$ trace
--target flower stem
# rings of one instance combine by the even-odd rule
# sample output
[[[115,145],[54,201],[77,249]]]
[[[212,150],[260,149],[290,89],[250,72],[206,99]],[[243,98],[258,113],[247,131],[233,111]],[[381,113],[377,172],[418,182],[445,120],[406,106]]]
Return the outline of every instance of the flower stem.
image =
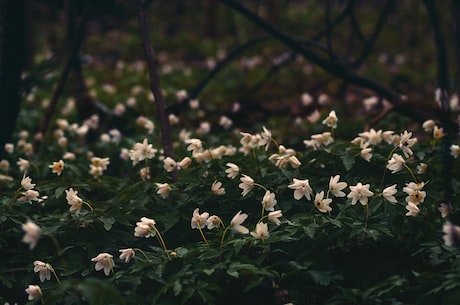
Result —
[[[51,270],[59,285],[61,284],[59,277],[58,277],[56,272],[55,271],[53,267],[52,270]]]
[[[416,183],[417,183],[417,180],[415,176],[412,171],[407,164],[404,164],[404,166],[409,172]]]
[[[209,246],[208,242],[205,236],[204,235],[203,231],[200,224],[196,227],[198,228],[203,239],[206,245]]]
[[[87,203],[89,202],[83,201],[81,202],[84,203],[91,211],[95,211],[94,210],[91,205],[92,204]]]
[[[230,227],[231,226],[227,227],[226,227],[223,232],[222,235],[220,245],[220,252],[222,251],[223,245],[224,240],[226,232],[227,232]]]
[[[369,210],[369,206],[370,205],[366,204],[366,214],[365,225],[365,229],[367,229],[368,223]]]
[[[149,259],[145,252],[142,250],[138,248],[134,248],[133,251],[137,251],[141,253],[146,259],[148,261]]]
[[[169,260],[171,260],[171,258],[168,253],[167,248],[161,234],[155,226],[153,226],[154,231],[156,232],[155,236],[156,236],[160,244],[163,248]]]

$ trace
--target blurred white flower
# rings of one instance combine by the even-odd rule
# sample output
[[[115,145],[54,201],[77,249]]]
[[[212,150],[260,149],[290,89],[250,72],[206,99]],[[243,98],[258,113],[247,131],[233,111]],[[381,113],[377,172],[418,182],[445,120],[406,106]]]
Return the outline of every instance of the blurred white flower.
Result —
[[[167,183],[155,183],[157,187],[157,194],[161,196],[164,200],[165,199],[168,197],[171,190],[171,186]]]
[[[114,264],[113,257],[111,254],[105,253],[100,253],[95,257],[90,260],[97,263],[95,265],[95,270],[98,271],[103,270],[106,276],[108,276],[113,268]]]
[[[408,202],[406,206],[406,209],[409,211],[404,215],[409,216],[416,216],[418,215],[420,211],[417,205],[412,202]]]
[[[345,182],[339,182],[340,179],[340,175],[337,175],[333,177],[331,176],[329,183],[329,192],[336,197],[344,197],[347,195],[342,191],[346,186],[347,188],[347,183]]]
[[[254,180],[250,177],[244,174],[243,174],[241,178],[240,179],[241,183],[239,184],[239,188],[241,188],[243,190],[241,194],[243,197],[245,196],[253,189],[254,185]]]
[[[227,168],[228,167],[225,171],[227,173],[227,177],[231,179],[234,179],[239,173],[239,168],[236,164],[232,163],[228,162],[230,163],[226,163]]]
[[[155,236],[156,232],[155,227],[156,222],[152,219],[145,217],[141,217],[140,222],[137,222],[136,225],[134,232],[134,236],[137,237],[143,237],[147,238]]]
[[[28,295],[28,301],[33,300],[37,298],[41,298],[42,294],[41,289],[38,285],[28,285],[28,288],[25,289],[25,291]]]
[[[456,241],[460,240],[460,227],[453,224],[449,222],[446,222],[443,226],[442,230],[444,234],[443,238],[445,246],[453,246]]]
[[[334,129],[338,127],[337,126],[338,119],[336,115],[335,111],[331,111],[328,116],[322,121],[322,125],[323,124]]]
[[[33,222],[32,221],[28,221],[24,224],[22,224],[22,228],[25,233],[25,234],[22,240],[24,243],[29,244],[31,250],[32,249],[37,245],[35,244],[37,244],[41,234],[41,228]]]
[[[177,166],[177,164],[175,160],[170,157],[168,157],[163,160],[163,167],[167,172],[171,172],[175,170]]]
[[[81,209],[83,202],[83,200],[77,195],[78,193],[79,192],[72,189],[74,188],[69,188],[71,189],[65,190],[66,195],[66,199],[68,203],[70,206],[70,211],[72,212],[74,211],[79,212]]]
[[[405,168],[405,160],[398,154],[394,153],[392,156],[392,157],[388,162],[386,167],[393,173],[395,173],[400,171]]]
[[[214,181],[211,187],[211,190],[213,194],[218,195],[224,195],[225,193],[225,189],[222,187],[222,183],[218,181]]]
[[[32,183],[32,179],[24,174],[24,175],[21,181],[21,185],[26,191],[29,190],[33,189],[36,185],[37,184]]]
[[[274,210],[276,211],[269,212],[268,216],[268,220],[269,220],[275,223],[277,226],[280,225],[281,222],[280,222],[279,218],[283,216],[282,211],[280,210]]]
[[[233,231],[243,234],[247,234],[249,233],[249,229],[241,225],[246,219],[247,219],[248,215],[244,213],[242,214],[240,210],[232,219],[230,224]]]

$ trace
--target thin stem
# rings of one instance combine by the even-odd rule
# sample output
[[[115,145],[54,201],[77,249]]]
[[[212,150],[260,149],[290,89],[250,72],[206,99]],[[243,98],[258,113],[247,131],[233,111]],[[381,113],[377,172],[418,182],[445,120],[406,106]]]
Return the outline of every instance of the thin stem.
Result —
[[[144,251],[138,248],[134,248],[133,251],[137,251],[141,253],[146,259],[148,262],[149,258]]]
[[[53,267],[51,270],[59,285],[61,284],[60,280],[57,275],[57,274],[54,269]]]
[[[224,240],[226,232],[227,232],[230,227],[231,226],[227,227],[226,227],[223,232],[222,235],[220,245],[220,252],[222,251],[223,245]]]
[[[369,208],[367,203],[366,205],[366,214],[365,225],[365,229],[367,229],[368,224]]]
[[[407,164],[404,164],[404,166],[409,172],[416,183],[417,183],[417,180],[415,176],[412,171]]]
[[[203,231],[200,224],[196,227],[198,228],[201,235],[206,245],[209,246],[208,242],[205,236],[204,235]]]
[[[268,191],[267,188],[266,188],[262,185],[258,183],[255,183],[254,181],[254,186],[257,186],[261,188],[266,191]]]
[[[163,248],[169,260],[171,260],[171,258],[168,253],[167,248],[161,234],[155,226],[153,226],[153,228],[156,234],[155,235],[157,238],[160,244]]]
[[[15,193],[13,197],[8,206],[8,208],[12,208],[12,207],[14,204],[16,200],[20,193],[20,191],[22,188],[22,186],[18,188]]]
[[[91,205],[87,202],[86,201],[82,201],[82,203],[84,203],[91,211],[95,211],[94,210]]]
[[[391,158],[391,157],[395,151],[399,146],[394,146],[392,150],[390,152],[387,157],[386,164],[388,164],[388,162]],[[382,188],[384,183],[384,180],[387,168],[385,164],[384,172],[382,176],[380,188]]]

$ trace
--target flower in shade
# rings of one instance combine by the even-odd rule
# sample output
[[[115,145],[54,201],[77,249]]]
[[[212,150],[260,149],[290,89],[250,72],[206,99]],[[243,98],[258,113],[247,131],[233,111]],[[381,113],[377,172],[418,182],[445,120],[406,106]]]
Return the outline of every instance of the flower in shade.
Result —
[[[282,211],[280,210],[274,210],[276,211],[269,212],[268,216],[268,220],[274,222],[277,226],[281,224],[279,218],[283,216]]]
[[[128,248],[126,249],[120,249],[119,251],[121,254],[119,256],[120,259],[125,261],[125,263],[129,263],[129,261],[135,256],[135,252],[132,248]]]
[[[264,240],[269,237],[268,227],[267,223],[260,222],[256,224],[256,227],[254,232],[251,232],[251,234],[254,238]]]
[[[65,190],[66,194],[66,199],[68,203],[70,206],[70,211],[74,211],[79,212],[81,209],[83,202],[83,200],[77,195],[78,193],[78,191],[73,190],[73,188],[68,189],[70,190]]]
[[[424,182],[417,183],[412,182],[408,183],[407,183],[403,190],[408,196],[405,198],[406,202],[411,202],[417,205],[423,202],[426,196],[426,192],[421,190],[424,186]]]
[[[323,124],[327,126],[335,129],[337,126],[338,119],[336,115],[335,111],[331,111],[328,116],[322,121],[322,125]]]
[[[247,219],[248,215],[239,211],[232,219],[230,223],[232,230],[239,233],[243,234],[247,234],[249,233],[249,229],[241,225],[246,219]]]
[[[146,159],[152,159],[155,155],[157,151],[157,149],[153,148],[152,144],[149,144],[147,139],[144,139],[142,143],[135,143],[134,147],[129,152],[129,156],[132,161],[133,165],[134,166],[140,162]]]
[[[241,188],[243,190],[241,194],[243,197],[245,196],[253,189],[254,185],[254,180],[250,177],[244,174],[243,174],[241,178],[240,179],[241,183],[239,184],[239,188]]]
[[[453,246],[456,241],[460,240],[460,227],[453,224],[449,222],[446,222],[443,226],[442,230],[444,234],[443,239],[446,246]]]
[[[111,254],[105,253],[100,253],[95,257],[90,260],[97,263],[95,265],[95,270],[98,271],[103,270],[106,276],[108,276],[113,268],[114,264],[113,257]]]
[[[336,175],[336,176],[330,178],[329,185],[329,192],[336,197],[344,197],[347,195],[342,191],[346,186],[347,188],[347,183],[345,182],[339,182],[340,178],[340,175]]]
[[[171,172],[175,170],[177,166],[177,164],[175,160],[170,157],[168,157],[163,160],[163,165],[164,169],[168,172]]]
[[[313,192],[312,189],[309,184],[309,180],[308,179],[304,180],[302,180],[294,178],[292,183],[288,186],[288,188],[296,190],[294,192],[294,198],[299,201],[304,195],[309,201],[311,198],[311,196]]]
[[[219,228],[222,223],[221,218],[216,215],[211,215],[207,220],[207,228],[210,230],[214,228]]]
[[[22,241],[30,246],[30,249],[33,249],[36,245],[37,244],[41,234],[41,228],[33,222],[29,221],[24,224],[22,224],[22,228],[25,233],[25,234]]]
[[[444,136],[444,132],[442,126],[441,128],[435,125],[433,131],[433,138],[436,139],[442,138]]]
[[[416,168],[417,174],[422,174],[426,173],[426,171],[428,167],[429,166],[425,163],[420,163]]]
[[[193,214],[191,220],[191,227],[192,229],[197,228],[203,228],[208,225],[208,223],[209,213],[205,212],[201,214],[199,212],[199,208],[196,208],[193,212]]]
[[[225,190],[222,186],[222,183],[218,181],[214,181],[211,187],[211,190],[214,195],[223,195],[225,194]]]
[[[426,132],[431,132],[434,128],[436,124],[434,120],[430,119],[431,120],[426,120],[423,124],[422,126],[423,128]]]
[[[374,193],[369,190],[370,188],[370,184],[368,184],[362,185],[362,183],[358,183],[358,184],[354,186],[350,186],[350,192],[347,196],[347,197],[352,199],[352,203],[350,204],[355,205],[358,201],[363,205],[367,205],[368,203],[368,198],[374,194]]]
[[[314,201],[315,206],[320,212],[325,213],[332,211],[332,208],[330,207],[330,203],[332,203],[332,199],[328,198],[324,198],[324,191],[320,191],[322,192],[316,193]]]
[[[368,147],[364,148],[360,151],[361,158],[362,157],[365,161],[370,162],[371,159],[373,155],[372,152],[372,148]]]
[[[382,195],[386,200],[393,204],[397,203],[397,201],[395,197],[393,196],[397,193],[396,184],[393,185],[388,187],[387,187],[383,190]]]
[[[439,207],[438,206],[438,210],[440,213],[442,218],[444,218],[448,216],[450,212],[451,208],[448,204],[444,203],[441,203]]]
[[[402,157],[401,155],[394,153],[392,156],[392,157],[388,162],[386,167],[393,173],[395,173],[401,171],[405,166],[405,161]]]
[[[53,164],[48,167],[51,168],[52,172],[52,173],[56,173],[59,177],[60,176],[63,170],[65,165],[63,160],[59,160],[58,162],[53,162]]]
[[[408,202],[406,206],[406,209],[409,211],[404,215],[409,216],[417,216],[420,211],[420,210],[417,205],[412,202]]]
[[[157,194],[161,196],[164,200],[165,199],[168,197],[171,190],[171,186],[167,183],[155,183],[157,187]]]
[[[454,157],[455,158],[457,158],[460,153],[460,146],[455,144],[454,144],[450,146],[450,155]]]
[[[177,164],[179,169],[187,169],[190,165],[192,163],[192,159],[189,157],[185,157]]]
[[[275,197],[275,194],[267,190],[264,195],[261,203],[265,210],[270,211],[274,211],[274,207],[277,203],[277,201]]]
[[[227,173],[227,177],[231,179],[234,179],[239,173],[239,168],[236,164],[232,163],[228,162],[230,163],[226,163],[227,168],[228,167],[225,171]]]
[[[34,188],[36,184],[32,183],[32,179],[29,177],[24,175],[21,181],[21,185],[26,191]]]
[[[139,222],[136,223],[136,226],[134,232],[134,236],[137,237],[143,237],[147,238],[155,236],[156,232],[155,227],[156,222],[152,219],[146,217],[142,217]]]
[[[48,263],[45,263],[41,261],[36,260],[35,262],[34,260],[34,272],[37,273],[38,271],[40,280],[42,282],[44,282],[46,278],[46,280],[50,280],[51,278],[51,272],[54,272],[54,270],[52,266]]]
[[[19,166],[19,170],[22,172],[24,172],[28,170],[30,166],[30,162],[29,161],[22,158],[19,158],[19,162],[18,160],[17,165]]]
[[[28,295],[28,300],[33,300],[37,298],[41,297],[42,294],[41,289],[38,285],[28,285],[28,288],[25,289],[25,291]]]
[[[412,136],[412,132],[409,132],[405,130],[400,136],[399,147],[405,156],[406,158],[413,154],[413,152],[411,149],[412,146],[417,142],[417,138],[411,138]]]

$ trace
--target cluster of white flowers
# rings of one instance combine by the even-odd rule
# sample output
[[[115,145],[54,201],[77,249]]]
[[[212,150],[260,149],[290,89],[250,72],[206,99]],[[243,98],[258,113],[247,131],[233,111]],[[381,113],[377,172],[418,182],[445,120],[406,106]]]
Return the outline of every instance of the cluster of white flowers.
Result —
[[[110,159],[108,158],[92,157],[91,160],[90,169],[89,173],[94,177],[96,178],[100,177],[107,168],[110,163]]]

